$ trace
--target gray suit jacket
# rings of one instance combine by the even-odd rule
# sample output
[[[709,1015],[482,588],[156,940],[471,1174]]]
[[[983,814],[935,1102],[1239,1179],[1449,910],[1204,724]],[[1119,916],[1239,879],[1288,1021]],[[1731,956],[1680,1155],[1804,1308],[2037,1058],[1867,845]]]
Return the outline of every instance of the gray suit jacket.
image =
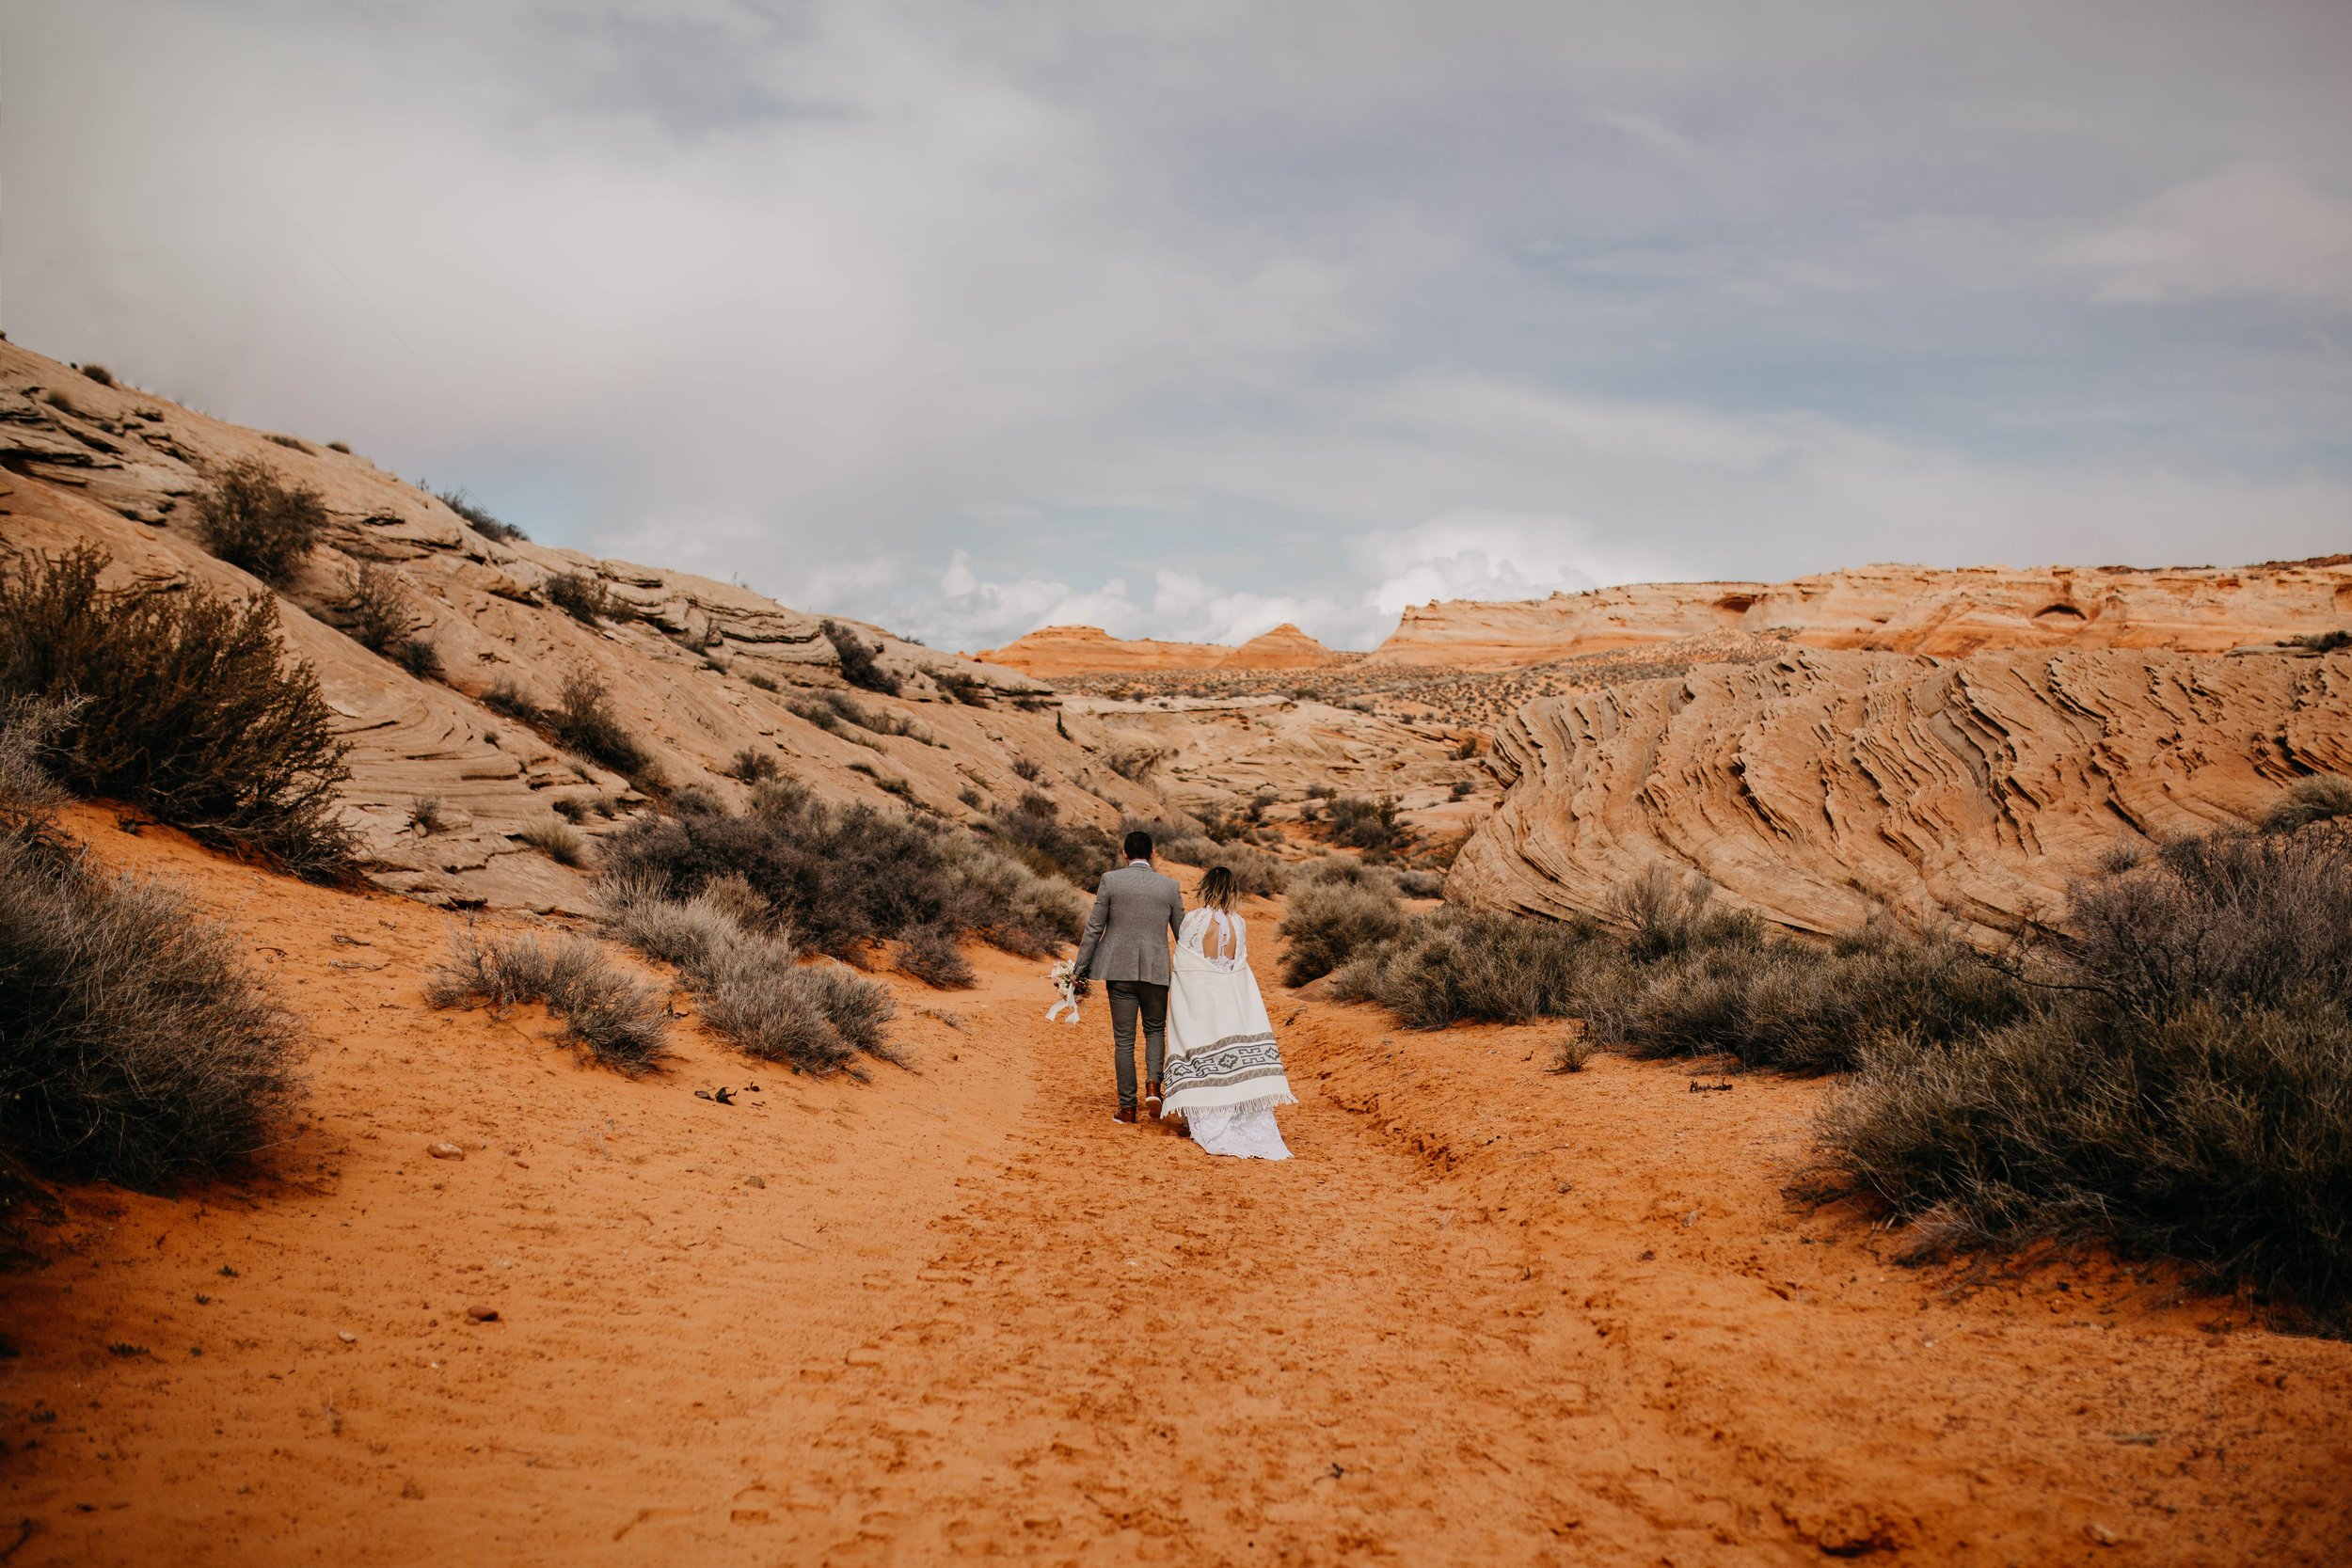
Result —
[[[1172,981],[1168,942],[1179,932],[1184,913],[1180,883],[1141,864],[1130,864],[1104,875],[1075,961],[1074,976],[1117,980],[1140,980],[1166,986]]]

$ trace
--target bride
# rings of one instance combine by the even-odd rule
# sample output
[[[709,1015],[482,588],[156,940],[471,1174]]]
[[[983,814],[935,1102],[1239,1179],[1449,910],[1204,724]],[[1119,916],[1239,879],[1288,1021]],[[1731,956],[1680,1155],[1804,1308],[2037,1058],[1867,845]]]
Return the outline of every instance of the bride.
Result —
[[[1184,1118],[1192,1136],[1208,1153],[1271,1159],[1290,1158],[1274,1117],[1274,1106],[1295,1103],[1258,985],[1247,962],[1247,924],[1234,911],[1237,882],[1230,868],[1212,867],[1199,887],[1200,906],[1184,916],[1173,959],[1161,1116]]]

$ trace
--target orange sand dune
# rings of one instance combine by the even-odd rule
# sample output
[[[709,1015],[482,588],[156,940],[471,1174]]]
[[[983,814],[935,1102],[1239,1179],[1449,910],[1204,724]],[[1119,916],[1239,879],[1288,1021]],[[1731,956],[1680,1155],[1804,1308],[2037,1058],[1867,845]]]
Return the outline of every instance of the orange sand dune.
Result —
[[[1215,1162],[1171,1133],[1112,1124],[1100,1009],[1075,1030],[1043,1023],[1040,964],[976,952],[977,991],[901,990],[907,1069],[821,1084],[755,1066],[684,1022],[672,1071],[634,1083],[575,1064],[534,1014],[429,1013],[418,994],[448,917],[399,898],[342,896],[222,863],[160,829],[132,838],[94,808],[70,817],[112,860],[167,870],[238,921],[318,1034],[312,1115],[278,1152],[274,1177],[162,1198],[79,1189],[46,1265],[0,1276],[19,1358],[4,1362],[10,1563],[926,1563],[970,1556],[1048,1561],[1754,1564],[1860,1555],[1981,1564],[2339,1562],[2351,1528],[2351,1349],[2234,1327],[2225,1303],[2174,1304],[2103,1261],[1971,1280],[1891,1266],[1894,1238],[1785,1201],[1823,1085],[1756,1077],[1696,1095],[1685,1071],[1605,1059],[1577,1077],[1544,1072],[1554,1028],[1472,1027],[1427,1037],[1273,984],[1272,906],[1255,910],[1256,955],[1303,1103],[1283,1115],[1296,1160],[1279,1166]],[[760,1084],[730,1108],[691,1091]]]

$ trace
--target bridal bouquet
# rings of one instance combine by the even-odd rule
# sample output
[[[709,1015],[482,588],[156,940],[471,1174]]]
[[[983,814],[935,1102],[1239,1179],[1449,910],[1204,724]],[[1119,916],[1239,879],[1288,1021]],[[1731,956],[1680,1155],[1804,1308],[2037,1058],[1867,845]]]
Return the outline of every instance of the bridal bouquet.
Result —
[[[1063,1009],[1067,1008],[1070,1016],[1066,1022],[1074,1025],[1080,1022],[1079,980],[1074,975],[1074,959],[1063,959],[1053,966],[1047,977],[1057,987],[1061,999],[1047,1010],[1046,1016],[1049,1021],[1057,1021]]]

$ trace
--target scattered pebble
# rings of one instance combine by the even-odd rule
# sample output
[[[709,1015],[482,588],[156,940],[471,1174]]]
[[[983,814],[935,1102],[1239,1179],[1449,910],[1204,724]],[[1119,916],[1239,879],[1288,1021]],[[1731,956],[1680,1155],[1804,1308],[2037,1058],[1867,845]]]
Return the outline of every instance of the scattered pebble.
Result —
[[[465,1152],[457,1144],[442,1141],[428,1145],[427,1152],[432,1158],[443,1160],[462,1160],[466,1158]]]
[[[356,1335],[347,1331],[339,1331],[338,1338],[346,1344],[356,1343]]]
[[[762,1176],[755,1174],[745,1176],[744,1180],[745,1185],[754,1188],[764,1189],[766,1182]]]
[[[499,1321],[500,1315],[498,1309],[485,1306],[476,1305],[466,1307],[466,1317],[472,1323],[490,1323]]]

